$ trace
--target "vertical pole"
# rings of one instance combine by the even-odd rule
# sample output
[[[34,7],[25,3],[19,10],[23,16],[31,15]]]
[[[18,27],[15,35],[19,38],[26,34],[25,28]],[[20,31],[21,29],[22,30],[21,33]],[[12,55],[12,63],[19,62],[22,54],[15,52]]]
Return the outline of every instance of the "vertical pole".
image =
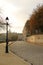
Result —
[[[6,22],[6,53],[8,53],[8,22]]]

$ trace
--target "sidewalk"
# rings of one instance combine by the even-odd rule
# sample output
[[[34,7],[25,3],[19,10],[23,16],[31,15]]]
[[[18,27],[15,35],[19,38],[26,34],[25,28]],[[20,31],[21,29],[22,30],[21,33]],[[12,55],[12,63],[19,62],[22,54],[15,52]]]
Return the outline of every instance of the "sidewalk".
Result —
[[[11,52],[9,50],[9,53],[5,53],[5,44],[3,43],[1,44],[0,45],[0,65],[32,65],[30,63],[26,62],[22,59],[17,56]]]

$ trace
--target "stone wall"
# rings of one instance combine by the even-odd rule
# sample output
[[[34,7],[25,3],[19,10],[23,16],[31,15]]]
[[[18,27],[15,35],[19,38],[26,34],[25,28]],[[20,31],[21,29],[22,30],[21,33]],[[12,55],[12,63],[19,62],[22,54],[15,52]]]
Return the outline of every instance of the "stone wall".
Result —
[[[29,37],[27,37],[27,41],[29,42],[38,43],[43,43],[43,35],[33,35]]]

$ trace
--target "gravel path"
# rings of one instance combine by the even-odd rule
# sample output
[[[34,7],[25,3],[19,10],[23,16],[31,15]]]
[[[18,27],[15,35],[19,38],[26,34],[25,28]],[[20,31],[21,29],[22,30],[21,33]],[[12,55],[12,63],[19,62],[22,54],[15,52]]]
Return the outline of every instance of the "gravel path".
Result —
[[[22,58],[26,61],[33,64],[34,65],[43,65],[43,46],[41,46],[30,44],[26,42],[22,41],[17,41],[12,43],[15,43],[11,45],[10,44],[9,48],[11,51],[17,55]]]

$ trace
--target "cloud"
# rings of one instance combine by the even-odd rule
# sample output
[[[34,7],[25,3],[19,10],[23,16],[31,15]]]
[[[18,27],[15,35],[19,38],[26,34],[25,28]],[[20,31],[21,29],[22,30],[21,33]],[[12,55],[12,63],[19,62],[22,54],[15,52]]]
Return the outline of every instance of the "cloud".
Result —
[[[4,9],[4,13],[6,16],[9,16],[11,20],[10,20],[14,24],[14,27],[16,27],[17,29],[15,29],[17,31],[17,29],[20,30],[20,28],[21,28],[21,31],[22,31],[23,27],[27,19],[29,19],[30,16],[30,17],[33,11],[33,9],[35,9],[38,4],[43,4],[43,0],[0,0],[0,7],[2,7]],[[21,27],[20,27],[21,24]],[[19,29],[18,29],[19,28]]]

